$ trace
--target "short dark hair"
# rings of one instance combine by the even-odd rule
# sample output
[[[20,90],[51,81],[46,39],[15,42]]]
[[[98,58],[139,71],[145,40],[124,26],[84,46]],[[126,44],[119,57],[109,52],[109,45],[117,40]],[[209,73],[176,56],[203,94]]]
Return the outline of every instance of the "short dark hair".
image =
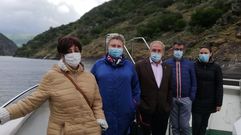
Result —
[[[58,39],[58,43],[57,48],[59,54],[66,54],[68,53],[68,49],[74,45],[78,47],[81,53],[82,49],[82,46],[78,38],[73,36],[65,36],[63,37]]]
[[[203,45],[198,48],[200,49],[205,48],[209,50],[211,54],[212,50],[212,46],[209,44],[203,44]]]
[[[178,45],[178,46],[183,45],[185,48],[186,43],[183,41],[175,41],[173,44],[173,46]]]

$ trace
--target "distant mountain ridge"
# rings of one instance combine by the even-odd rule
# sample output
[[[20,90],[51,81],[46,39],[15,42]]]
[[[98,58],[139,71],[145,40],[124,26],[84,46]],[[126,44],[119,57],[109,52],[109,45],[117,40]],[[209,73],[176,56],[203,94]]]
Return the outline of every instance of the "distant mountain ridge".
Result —
[[[10,56],[14,55],[16,50],[17,50],[17,46],[16,45],[13,41],[9,39],[4,35],[1,33],[0,34],[0,55],[5,56]]]
[[[217,61],[221,62],[224,61],[241,61],[241,0],[111,0],[91,10],[75,22],[55,28],[50,27],[50,29],[38,35],[17,50],[16,56],[26,57],[41,58],[48,56],[48,58],[57,58],[58,56],[56,52],[57,39],[62,36],[71,35],[77,36],[84,45],[82,56],[85,57],[98,57],[103,56],[105,51],[104,46],[105,34],[115,32],[124,34],[126,39],[129,40],[133,37],[142,36],[146,38],[148,42],[155,40],[162,40],[167,47],[166,56],[168,58],[171,54],[170,47],[175,40],[184,40],[187,44],[186,56],[194,59],[197,56],[199,47],[204,44],[209,44],[213,46],[213,54]],[[134,57],[138,58],[144,56],[148,51],[139,49]]]

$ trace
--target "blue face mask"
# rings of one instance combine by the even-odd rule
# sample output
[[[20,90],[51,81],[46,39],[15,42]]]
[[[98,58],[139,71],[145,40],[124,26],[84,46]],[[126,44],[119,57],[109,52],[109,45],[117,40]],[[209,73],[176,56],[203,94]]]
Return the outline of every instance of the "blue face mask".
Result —
[[[162,54],[160,53],[151,52],[151,60],[154,62],[159,62],[161,60]]]
[[[109,48],[108,51],[109,55],[113,57],[117,57],[116,58],[121,56],[123,53],[123,48]]]
[[[183,55],[183,51],[178,50],[174,50],[174,53],[173,54],[176,59],[181,59]]]
[[[209,54],[199,54],[199,60],[202,62],[208,62],[209,60]]]

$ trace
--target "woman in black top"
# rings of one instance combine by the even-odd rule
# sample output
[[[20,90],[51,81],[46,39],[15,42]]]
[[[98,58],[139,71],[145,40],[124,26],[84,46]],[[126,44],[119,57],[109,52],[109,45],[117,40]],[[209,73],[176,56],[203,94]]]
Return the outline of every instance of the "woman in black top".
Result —
[[[220,66],[213,62],[211,48],[207,46],[205,47],[201,47],[199,53],[199,57],[195,64],[196,66],[197,88],[196,98],[195,99],[193,103],[192,110],[192,127],[193,135],[205,135],[209,117],[210,117],[210,114],[215,112],[220,111],[222,105],[223,95],[223,81],[222,72]]]

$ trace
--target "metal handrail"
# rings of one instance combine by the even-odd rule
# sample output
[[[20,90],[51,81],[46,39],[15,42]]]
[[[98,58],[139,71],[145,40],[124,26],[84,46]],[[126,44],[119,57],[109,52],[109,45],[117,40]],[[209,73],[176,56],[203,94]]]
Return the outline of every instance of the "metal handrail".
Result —
[[[127,42],[130,42],[131,44],[131,56],[133,56],[134,48],[132,42],[132,41],[137,40],[141,40],[139,39],[143,40],[144,43],[149,50],[150,48],[150,47],[144,37],[135,37],[131,39]]]
[[[239,82],[241,81],[241,79],[233,79],[223,78],[224,81],[228,81]]]
[[[241,79],[227,79],[227,78],[223,78],[223,81],[228,81],[228,82],[238,82],[238,86],[236,86],[236,87],[231,85],[227,85],[225,87],[229,87],[229,88],[231,87],[237,90],[240,90],[241,91]],[[234,87],[235,87],[235,88]],[[240,95],[241,96],[241,95]]]
[[[3,105],[0,107],[3,108],[7,106],[13,102],[17,99],[19,98],[23,95],[31,90],[32,90],[39,86],[39,84],[35,84],[37,85],[32,86],[29,88],[25,90],[16,96],[12,99],[7,102]]]
[[[132,42],[134,40],[139,40],[139,39],[143,40],[147,48],[150,49],[150,47],[144,37],[135,37],[131,39],[130,42]],[[133,45],[132,46],[133,48]]]
[[[124,44],[124,49],[125,49],[128,55],[133,63],[134,65],[135,63],[135,62],[132,56],[129,52],[126,46]]]

